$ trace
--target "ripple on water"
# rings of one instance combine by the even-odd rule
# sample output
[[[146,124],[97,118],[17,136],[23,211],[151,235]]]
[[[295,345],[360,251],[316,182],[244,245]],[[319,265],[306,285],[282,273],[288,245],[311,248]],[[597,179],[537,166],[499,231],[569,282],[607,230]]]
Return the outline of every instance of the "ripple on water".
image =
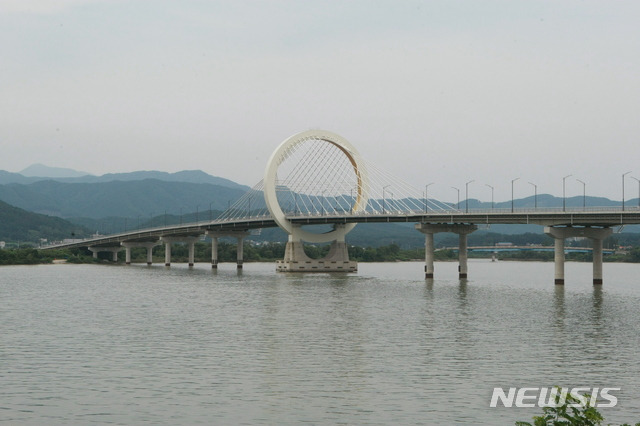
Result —
[[[488,405],[493,387],[566,385],[622,387],[619,408],[603,410],[608,422],[638,421],[640,414],[637,379],[640,372],[637,308],[640,292],[634,284],[635,270],[627,265],[605,265],[605,286],[591,287],[589,264],[567,264],[567,286],[551,285],[552,265],[547,263],[490,262],[470,261],[470,280],[454,281],[456,263],[437,263],[435,281],[422,281],[422,264],[360,264],[360,273],[347,276],[276,274],[272,264],[248,264],[241,273],[224,264],[217,272],[204,265],[189,269],[180,265],[170,267],[70,265],[0,268],[2,342],[0,346],[0,420],[9,423],[97,424],[284,423],[427,423],[512,424],[538,413],[537,409],[489,409]]]

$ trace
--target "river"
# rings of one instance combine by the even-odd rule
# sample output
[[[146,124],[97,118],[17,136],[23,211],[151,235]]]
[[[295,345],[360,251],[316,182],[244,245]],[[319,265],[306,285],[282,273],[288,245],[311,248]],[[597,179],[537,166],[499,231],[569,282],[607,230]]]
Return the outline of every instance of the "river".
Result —
[[[56,265],[0,267],[0,422],[7,424],[336,424],[512,424],[542,413],[541,408],[489,407],[493,388],[575,386],[619,388],[616,407],[599,409],[608,423],[640,422],[640,264],[604,264],[604,286],[592,286],[590,263],[566,263],[566,285],[553,285],[553,263],[469,261],[469,280],[457,280],[457,263],[436,262],[435,280],[423,280],[423,262],[360,264],[358,274],[277,274],[272,263],[247,263],[240,273],[233,264],[222,264],[217,272],[204,263],[191,268],[176,263],[168,269],[163,266]]]

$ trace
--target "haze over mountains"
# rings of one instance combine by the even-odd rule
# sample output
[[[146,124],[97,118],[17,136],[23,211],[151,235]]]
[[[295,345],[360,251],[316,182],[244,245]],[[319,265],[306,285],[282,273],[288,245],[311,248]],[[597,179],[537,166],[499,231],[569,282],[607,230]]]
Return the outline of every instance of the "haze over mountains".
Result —
[[[130,181],[148,179],[154,179],[170,182],[205,183],[248,191],[249,187],[224,178],[213,176],[199,170],[191,170],[172,173],[157,171],[139,171],[124,173],[111,173],[100,176],[96,176],[70,169],[62,168],[50,167],[39,164],[35,164],[28,167],[19,173],[16,173],[0,170],[0,185],[14,183],[25,184],[37,182],[45,180],[54,180],[59,182],[74,183],[92,183],[118,181]]]
[[[0,212],[0,222],[4,223],[0,233],[0,240],[13,238],[18,239],[51,238],[69,234],[69,230],[77,229],[78,234],[98,231],[102,233],[120,232],[127,229],[202,220],[215,217],[251,188],[246,186],[196,170],[171,173],[156,171],[142,171],[94,176],[70,169],[54,168],[41,165],[33,165],[22,171],[27,174],[0,171],[0,200],[4,203]],[[351,244],[378,245],[394,242],[411,246],[423,244],[423,237],[413,229],[413,225],[392,224],[368,225],[361,224],[348,235]],[[514,200],[514,208],[561,207],[564,201],[547,193]],[[621,202],[599,197],[566,197],[566,206],[570,208],[596,206],[619,206]],[[492,225],[491,231],[507,234],[540,233],[542,228],[536,225]],[[459,208],[510,209],[511,201],[493,203],[471,199],[461,201]],[[284,234],[275,230],[264,230],[261,239],[283,240]],[[626,206],[638,206],[638,199],[626,200]],[[255,209],[265,206],[262,199],[255,199]],[[625,231],[637,232],[638,226],[626,227]],[[60,229],[47,235],[45,231],[53,228]],[[51,223],[46,217],[37,215],[46,215],[57,221]],[[11,213],[11,221],[3,216]],[[12,228],[7,223],[19,224]],[[58,218],[66,219],[64,225]],[[21,215],[24,220],[16,221]],[[22,213],[15,209],[24,209]]]

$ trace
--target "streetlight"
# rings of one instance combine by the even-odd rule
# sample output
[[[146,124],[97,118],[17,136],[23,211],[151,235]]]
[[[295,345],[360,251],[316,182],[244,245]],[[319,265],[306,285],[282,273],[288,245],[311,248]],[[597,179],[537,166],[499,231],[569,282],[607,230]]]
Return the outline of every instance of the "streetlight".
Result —
[[[640,179],[636,178],[637,177],[629,176],[633,179],[637,181],[639,185],[638,198],[638,207],[640,210]]]
[[[465,212],[468,213],[468,185],[473,182],[475,181],[473,180],[472,180],[465,183]]]
[[[583,211],[586,210],[586,183],[579,179],[575,179],[579,182],[582,183],[583,187]]]
[[[457,207],[455,207],[459,210],[460,193],[460,190],[457,188],[452,186],[451,188],[455,189],[457,192]]]
[[[212,205],[213,201],[209,203],[209,221],[212,221]]]
[[[627,173],[622,174],[622,211],[626,210],[625,209],[625,194],[624,196],[625,190],[625,176],[630,173],[631,173],[631,171],[625,172]]]
[[[531,182],[527,182],[534,187],[534,208],[537,209],[537,185]]]
[[[429,212],[428,211],[428,187],[433,184],[433,182],[426,185],[425,186],[425,213]]]
[[[491,189],[491,208],[493,211],[494,207],[494,187],[492,185],[486,184],[484,185],[488,187]]]
[[[387,187],[392,186],[390,185],[385,185],[387,186],[383,186],[383,206],[382,204],[383,209],[383,213],[384,215],[386,211],[385,200],[385,191]]]
[[[351,188],[350,191],[350,196],[349,201],[347,204],[349,208],[349,213],[353,213],[356,206],[355,200],[353,196],[353,188]],[[342,207],[342,199],[340,202],[340,207]]]
[[[196,208],[196,221],[198,224],[199,220],[199,205],[197,205]]]
[[[573,175],[571,174],[564,177],[563,178],[563,212],[567,211],[566,210],[566,199],[565,184],[566,178],[567,178]]]
[[[511,211],[513,214],[514,210],[514,182],[520,179],[519,176],[518,178],[512,179],[511,182]]]

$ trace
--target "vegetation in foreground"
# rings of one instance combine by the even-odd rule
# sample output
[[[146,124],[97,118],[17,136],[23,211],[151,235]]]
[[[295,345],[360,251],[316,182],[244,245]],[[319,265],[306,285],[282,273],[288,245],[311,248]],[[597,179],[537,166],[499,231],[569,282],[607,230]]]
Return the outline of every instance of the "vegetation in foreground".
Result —
[[[533,424],[528,422],[518,421],[514,424],[518,426],[596,426],[601,425],[604,420],[602,415],[595,407],[591,405],[592,397],[587,394],[581,395],[582,401],[578,398],[570,394],[566,394],[566,398],[562,396],[561,388],[557,387],[557,393],[555,394],[554,407],[543,407],[543,415],[533,417]],[[620,426],[632,426],[626,423]],[[635,424],[635,426],[640,426],[640,422]]]
[[[81,250],[74,249],[56,250],[43,251],[32,248],[22,248],[18,249],[6,249],[0,250],[0,265],[22,265],[45,264],[53,263],[54,260],[60,260],[64,259],[67,263],[89,263],[94,261],[90,253],[88,254]]]

